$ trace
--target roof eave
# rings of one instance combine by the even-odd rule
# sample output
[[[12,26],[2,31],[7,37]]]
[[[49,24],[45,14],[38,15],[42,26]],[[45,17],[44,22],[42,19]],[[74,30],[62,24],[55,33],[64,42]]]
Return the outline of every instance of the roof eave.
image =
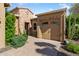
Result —
[[[66,9],[68,8],[64,8],[62,9],[56,10],[43,13],[37,14],[35,15],[38,16],[39,16],[47,14],[54,13],[62,11],[66,12]]]
[[[17,7],[12,10],[10,11],[12,12],[17,9],[25,9],[29,10],[33,15],[34,13],[30,10],[27,8]]]

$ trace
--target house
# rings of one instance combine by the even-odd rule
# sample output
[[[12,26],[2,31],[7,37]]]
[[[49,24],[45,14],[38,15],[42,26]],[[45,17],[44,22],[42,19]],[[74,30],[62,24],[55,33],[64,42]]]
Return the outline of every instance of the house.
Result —
[[[62,41],[60,42],[64,41],[65,35],[65,22],[66,16],[65,18],[66,14],[66,8],[53,11],[43,13],[37,14],[36,15],[31,11],[27,8],[23,8],[17,7],[11,11],[16,17],[15,27],[17,28],[15,28],[16,32],[15,34],[18,35],[19,35],[19,34],[24,32],[25,29],[26,31],[29,35],[30,35],[40,38],[52,40]],[[0,48],[5,48],[5,12],[7,9],[6,8],[10,6],[8,3],[0,3]]]
[[[34,15],[28,8],[17,7],[15,8],[11,11],[16,17],[16,21],[15,24],[16,30],[15,28],[16,32],[15,34],[18,35],[21,33],[23,33],[25,29],[28,33],[29,35],[31,31],[31,19],[32,19]]]
[[[22,34],[25,29],[28,33],[30,35],[40,38],[52,40],[63,41],[65,37],[65,21],[66,17],[65,19],[66,13],[66,8],[53,11],[42,13],[34,15],[35,14],[31,12],[33,11],[31,11],[27,8],[23,8],[18,7],[14,8],[11,12],[16,16],[15,28],[16,26],[16,33],[14,34],[19,35],[21,32]]]
[[[35,18],[31,19],[32,27],[32,35],[36,37],[46,39],[53,40],[62,41],[60,42],[64,41],[65,35],[65,26],[66,12],[66,8],[62,9],[61,9],[53,11],[43,13],[37,14],[36,13],[37,18]]]
[[[4,9],[10,6],[8,3],[0,3],[0,48],[4,48],[5,46],[5,12],[6,10]]]

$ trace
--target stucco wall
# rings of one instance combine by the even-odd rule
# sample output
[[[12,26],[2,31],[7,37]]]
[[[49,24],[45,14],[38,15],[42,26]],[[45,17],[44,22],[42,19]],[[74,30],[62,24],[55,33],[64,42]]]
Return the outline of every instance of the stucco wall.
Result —
[[[25,28],[24,29],[25,25],[25,21],[26,22],[30,23],[28,24],[29,26],[28,25],[29,29],[28,27],[29,30],[31,27],[31,21],[32,15],[28,10],[24,9],[19,9],[19,11],[20,15],[19,13],[20,19],[19,17],[20,21],[19,20],[20,24],[20,29],[22,33],[23,33],[23,32]]]
[[[2,3],[0,3],[0,48],[4,48],[5,46],[5,11],[4,4]]]
[[[25,8],[16,8],[15,10],[12,11],[12,13],[14,13],[16,17],[19,17],[18,19],[17,18],[15,24],[16,25],[16,33],[18,33],[19,34],[20,32],[23,33],[25,29],[25,22],[30,23],[28,24],[28,30],[30,30],[31,27],[31,19],[33,17],[33,14],[28,9],[25,9]],[[18,21],[17,21],[18,20]],[[30,31],[29,32],[30,32]]]

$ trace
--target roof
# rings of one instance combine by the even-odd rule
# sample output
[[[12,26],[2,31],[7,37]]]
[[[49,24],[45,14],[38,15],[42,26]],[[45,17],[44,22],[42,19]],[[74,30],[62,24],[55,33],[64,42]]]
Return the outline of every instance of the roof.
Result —
[[[64,9],[60,9],[52,11],[42,13],[38,14],[35,15],[37,16],[41,16],[42,15],[54,13],[63,11],[67,12],[66,11],[67,8],[62,8]]]
[[[30,9],[21,7],[18,7],[14,8],[11,12],[17,9],[25,9],[29,11],[33,14],[34,14]]]

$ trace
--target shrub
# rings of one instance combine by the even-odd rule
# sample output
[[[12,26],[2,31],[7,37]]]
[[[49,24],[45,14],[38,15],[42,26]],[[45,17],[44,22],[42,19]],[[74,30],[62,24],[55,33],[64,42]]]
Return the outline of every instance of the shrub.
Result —
[[[24,45],[27,39],[27,35],[24,31],[24,34],[21,34],[17,36],[15,36],[15,23],[16,19],[15,21],[16,18],[12,13],[8,12],[6,14],[5,29],[5,34],[6,44],[11,46],[15,48],[16,48],[20,47]]]
[[[79,45],[74,45],[77,47],[74,47],[74,52],[78,54],[79,54]]]
[[[10,38],[14,37],[15,33],[15,17],[12,13],[8,12],[7,11],[6,15],[5,28],[5,34],[6,44],[9,44],[11,42]]]
[[[70,39],[77,39],[75,40],[79,39],[79,14],[75,14],[71,13],[66,19],[66,36]],[[76,34],[77,32],[77,36]]]
[[[11,41],[10,45],[15,48],[17,48],[23,46],[25,44],[28,37],[26,34],[20,34],[22,35],[15,36],[9,40],[11,40]]]
[[[79,45],[71,42],[68,44],[67,45],[67,50],[75,53],[79,54]]]
[[[78,32],[74,34],[72,39],[75,40],[79,40],[79,33]]]

